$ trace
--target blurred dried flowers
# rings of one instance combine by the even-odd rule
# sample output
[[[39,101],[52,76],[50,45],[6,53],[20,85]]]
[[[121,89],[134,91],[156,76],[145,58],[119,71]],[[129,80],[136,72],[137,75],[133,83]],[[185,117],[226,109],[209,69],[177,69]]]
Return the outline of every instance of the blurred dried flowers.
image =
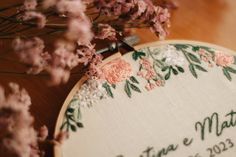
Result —
[[[18,85],[13,83],[9,84],[11,90],[10,94],[6,95],[2,86],[0,89],[0,154],[4,154],[5,157],[10,157],[15,156],[24,157],[31,156],[35,157],[40,156],[40,152],[38,146],[38,140],[37,142],[38,137],[37,133],[33,127],[32,128],[33,118],[29,112],[29,106],[31,105],[31,101],[29,96],[25,89],[20,89]],[[47,137],[47,133],[42,136],[42,141]]]
[[[5,18],[4,21],[17,22],[24,26],[16,29],[17,36],[13,42],[13,48],[20,60],[20,61],[29,66],[28,73],[37,74],[43,71],[47,72],[51,76],[50,85],[57,85],[67,82],[70,76],[70,72],[72,69],[80,64],[88,65],[88,72],[89,76],[95,78],[99,78],[101,73],[99,67],[102,57],[96,54],[95,45],[92,39],[98,39],[102,40],[106,39],[116,41],[118,36],[122,36],[122,31],[135,27],[148,27],[162,39],[164,39],[167,34],[166,28],[168,28],[170,15],[168,10],[156,5],[155,6],[151,0],[120,0],[116,1],[110,0],[29,0],[25,0],[23,6],[19,5],[17,13],[9,18]],[[59,38],[55,40],[53,49],[48,50],[46,45],[41,37],[46,34],[52,34],[54,33],[59,34]],[[29,36],[24,32],[28,29],[39,29],[44,33],[34,34]],[[4,33],[0,37],[10,37],[15,38],[15,33],[12,37],[12,32]]]
[[[30,113],[29,110],[31,103],[30,97],[25,89],[20,89],[19,85],[13,83],[9,83],[10,91],[8,95],[2,87],[0,87],[0,154],[3,155],[4,153],[4,157],[39,157],[44,155],[44,151],[41,149],[41,145],[46,143],[57,144],[61,144],[67,137],[67,133],[61,132],[52,140],[47,139],[48,134],[48,130],[46,126],[42,126],[39,130],[35,130],[33,126],[34,119]]]
[[[1,28],[0,39],[14,39],[12,46],[20,61],[29,66],[28,73],[34,74],[38,74],[43,71],[47,72],[51,76],[50,85],[57,85],[68,82],[70,75],[70,71],[75,67],[81,64],[88,67],[87,75],[93,79],[99,79],[105,77],[100,66],[102,59],[102,55],[96,54],[95,45],[92,39],[98,39],[102,40],[106,39],[114,41],[119,37],[123,35],[122,31],[132,28],[139,27],[148,27],[158,36],[163,40],[167,34],[170,15],[168,10],[158,5],[154,5],[151,0],[52,0],[24,0],[23,4],[19,3],[5,8],[0,8],[2,12],[17,8],[14,14],[8,17],[0,16]],[[37,132],[33,127],[33,118],[29,112],[29,108],[31,104],[30,98],[26,90],[22,89],[16,84],[10,83],[11,93],[6,95],[3,88],[0,86],[0,154],[4,154],[5,157],[11,156],[22,157],[38,157],[44,154],[40,147],[40,143],[48,142],[47,137],[48,131],[46,126],[42,126]],[[45,35],[52,35],[57,34],[60,38],[56,38],[53,49],[48,49],[42,37]],[[63,142],[68,136],[67,132],[60,132],[56,138],[48,143],[59,144]],[[172,8],[176,6],[170,3],[163,3],[163,7]],[[36,33],[31,34],[26,32],[39,29]]]

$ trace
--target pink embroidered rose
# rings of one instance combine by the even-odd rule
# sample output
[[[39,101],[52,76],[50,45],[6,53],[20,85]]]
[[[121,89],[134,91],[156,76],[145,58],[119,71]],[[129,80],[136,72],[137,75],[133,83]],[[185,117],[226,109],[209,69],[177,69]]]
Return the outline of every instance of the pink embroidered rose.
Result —
[[[215,63],[219,66],[226,67],[232,65],[234,62],[234,57],[230,55],[225,54],[220,52],[219,52],[215,54]]]
[[[115,84],[119,82],[123,81],[131,76],[132,68],[131,70],[131,65],[127,62],[126,61],[119,58],[120,59],[116,59],[106,64],[102,67],[102,71],[104,74],[106,80],[111,84]]]

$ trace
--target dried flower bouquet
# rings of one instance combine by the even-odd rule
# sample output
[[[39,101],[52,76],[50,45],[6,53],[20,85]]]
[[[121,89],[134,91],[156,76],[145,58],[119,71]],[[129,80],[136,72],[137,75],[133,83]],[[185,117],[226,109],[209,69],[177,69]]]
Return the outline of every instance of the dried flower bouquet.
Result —
[[[8,7],[0,8],[0,12],[14,12],[10,17],[0,16],[0,39],[14,39],[13,44],[13,48],[19,59],[23,63],[29,66],[28,73],[37,74],[43,71],[47,72],[51,76],[50,85],[57,85],[67,82],[70,76],[70,71],[75,67],[81,64],[88,67],[87,75],[91,78],[99,79],[105,77],[105,75],[99,66],[102,60],[102,56],[96,53],[94,39],[102,40],[106,39],[114,41],[123,36],[123,32],[130,28],[137,27],[148,27],[158,36],[162,39],[167,35],[166,27],[169,27],[169,14],[168,10],[156,5],[150,0],[55,0],[25,0],[23,4],[19,3]],[[41,151],[41,144],[47,142],[55,144],[60,144],[67,136],[67,132],[61,132],[55,139],[50,141],[46,140],[48,131],[45,125],[37,131],[33,127],[33,118],[28,111],[31,104],[30,95],[23,89],[21,89],[17,84],[9,83],[11,93],[6,94],[1,86],[0,91],[0,154],[6,157],[34,157],[43,156],[43,151]],[[53,49],[47,49],[45,42],[41,37],[55,34],[60,37],[54,41]],[[172,8],[176,6],[161,0],[161,3],[167,7]],[[35,33],[30,33],[31,31],[35,32],[38,28],[40,30]]]

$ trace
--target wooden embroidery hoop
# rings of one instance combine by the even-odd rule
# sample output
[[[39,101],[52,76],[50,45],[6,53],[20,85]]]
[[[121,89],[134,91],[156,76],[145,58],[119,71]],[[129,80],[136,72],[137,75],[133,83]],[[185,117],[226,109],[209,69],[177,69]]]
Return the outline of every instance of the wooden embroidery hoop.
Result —
[[[216,45],[208,43],[196,41],[184,40],[166,40],[164,41],[160,41],[143,44],[136,46],[135,45],[135,49],[138,49],[146,47],[156,46],[160,46],[160,45],[176,43],[191,44],[202,45],[217,49],[217,50],[221,50],[225,52],[225,53],[234,54],[235,54],[235,52],[229,49]],[[65,112],[69,103],[73,97],[76,92],[87,79],[88,78],[84,76],[77,82],[68,95],[65,100],[59,113],[59,115],[57,119],[54,134],[54,138],[60,131],[60,127],[63,121],[64,115]],[[62,154],[62,150],[60,145],[55,145],[54,148],[54,156],[57,157],[63,157]],[[119,52],[109,57],[104,60],[102,65],[103,65],[109,62],[114,59],[121,57],[123,56]]]

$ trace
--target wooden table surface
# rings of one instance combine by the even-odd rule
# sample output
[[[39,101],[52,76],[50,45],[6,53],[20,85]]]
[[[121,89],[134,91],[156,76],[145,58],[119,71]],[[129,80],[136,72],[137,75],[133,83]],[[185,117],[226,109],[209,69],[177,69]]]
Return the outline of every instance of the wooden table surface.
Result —
[[[203,41],[220,45],[231,49],[236,50],[236,1],[234,0],[176,0],[179,4],[179,8],[172,13],[170,33],[167,39],[182,39]],[[72,75],[69,82],[67,84],[56,87],[50,87],[46,85],[47,76],[37,76],[5,73],[8,71],[12,71],[21,70],[18,64],[10,61],[6,60],[0,58],[0,84],[6,87],[8,82],[16,82],[26,89],[30,94],[32,101],[31,111],[33,116],[35,117],[35,127],[37,128],[45,124],[48,126],[50,133],[50,137],[52,137],[54,130],[56,120],[62,104],[69,92],[75,84],[81,77],[80,73]],[[158,38],[147,29],[140,29],[135,32],[142,38],[140,43],[144,43],[158,40]],[[4,41],[0,41],[0,55],[4,55],[5,52],[9,50],[7,46],[4,45]],[[53,156],[50,148],[48,148],[46,156]],[[9,3],[5,0],[0,2],[0,6],[4,3]]]

